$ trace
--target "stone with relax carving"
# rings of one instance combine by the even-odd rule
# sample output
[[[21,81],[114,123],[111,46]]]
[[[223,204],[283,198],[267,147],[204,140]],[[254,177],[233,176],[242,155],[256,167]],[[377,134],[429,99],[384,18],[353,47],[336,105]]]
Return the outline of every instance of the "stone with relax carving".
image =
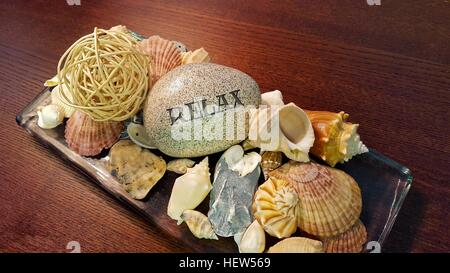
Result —
[[[175,157],[192,157],[203,156],[222,151],[233,145],[243,141],[248,135],[248,118],[245,114],[249,107],[257,107],[260,103],[261,97],[258,85],[250,76],[236,69],[212,63],[197,63],[183,65],[169,72],[156,82],[148,96],[144,108],[144,124],[151,142],[165,154]]]

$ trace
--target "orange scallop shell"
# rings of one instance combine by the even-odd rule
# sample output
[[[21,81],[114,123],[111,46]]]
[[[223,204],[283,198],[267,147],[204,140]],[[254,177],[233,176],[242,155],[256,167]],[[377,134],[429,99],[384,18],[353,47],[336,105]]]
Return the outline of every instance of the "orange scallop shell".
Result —
[[[136,44],[137,50],[144,54],[148,55],[150,57],[149,70],[149,74],[150,88],[164,75],[176,67],[182,65],[182,54],[181,50],[177,47],[175,42],[164,39],[159,36],[155,35],[141,41]]]
[[[362,252],[364,244],[366,243],[367,237],[367,232],[365,227],[363,223],[359,220],[357,223],[348,230],[342,234],[338,235],[334,237],[322,238],[321,240],[323,244],[325,252],[330,253],[357,253]]]
[[[342,171],[315,163],[303,163],[291,161],[268,174],[272,177],[285,180],[291,183],[296,190],[299,199],[298,224],[300,229],[310,234],[321,237],[326,237],[335,236],[344,232],[354,225],[359,218],[362,207],[362,201],[360,188],[354,179]]]
[[[104,121],[100,122],[92,120],[88,115],[80,111],[77,111],[68,119],[65,130],[65,139],[70,149],[83,156],[93,156],[98,154],[105,148],[109,148],[117,141],[124,126],[124,122],[108,121]]]

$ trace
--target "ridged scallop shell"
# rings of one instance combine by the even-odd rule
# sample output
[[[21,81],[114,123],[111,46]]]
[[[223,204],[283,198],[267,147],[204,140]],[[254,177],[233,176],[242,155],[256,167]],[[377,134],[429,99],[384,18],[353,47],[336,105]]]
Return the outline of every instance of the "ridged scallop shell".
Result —
[[[302,237],[293,237],[282,240],[273,246],[269,248],[268,253],[323,253],[323,247],[322,242],[315,240]]]
[[[178,66],[182,65],[182,57],[181,50],[177,46],[175,42],[164,39],[159,36],[155,35],[141,41],[136,44],[137,50],[144,54],[148,55],[150,57],[149,74],[150,88],[154,85],[156,81],[171,70]]]
[[[209,62],[210,62],[210,58],[208,53],[204,48],[200,48],[193,51],[183,52],[182,55],[182,64],[196,63]]]
[[[311,149],[311,153],[318,157],[319,157],[333,167],[338,163],[343,163],[349,160],[354,156],[368,151],[367,147],[361,142],[360,137],[357,131],[359,125],[346,122],[349,115],[343,112],[335,113],[323,111],[306,111],[307,114],[312,124],[316,138],[313,146]]]
[[[253,206],[254,216],[268,234],[278,238],[285,238],[290,236],[296,231],[299,208],[298,196],[295,190],[289,182],[285,180],[273,178],[270,178],[258,188],[255,194]]]
[[[261,148],[261,151],[282,151],[289,159],[302,162],[309,162],[308,152],[314,143],[314,132],[310,120],[304,111],[299,107],[293,103],[285,105],[262,106],[258,109],[250,111],[249,132],[249,140],[251,145],[257,147]]]
[[[334,237],[320,238],[323,243],[325,252],[330,253],[357,253],[362,252],[364,245],[367,240],[367,232],[365,227],[363,223],[359,220],[355,225],[345,232],[341,234]]]
[[[70,100],[72,99],[72,95],[67,88],[66,85],[57,85],[52,89],[51,94],[51,103],[59,106],[63,109],[65,118],[70,118],[73,113],[74,113],[75,109],[69,105],[65,104],[61,98],[61,92],[64,92],[65,96]]]
[[[270,178],[275,178],[282,179],[290,183],[297,193],[299,198],[298,226],[302,230],[310,234],[321,237],[326,237],[335,236],[344,232],[354,225],[359,218],[362,207],[362,201],[360,188],[354,179],[350,176],[342,171],[314,163],[303,163],[290,161],[269,174]]]
[[[80,111],[76,111],[67,122],[65,130],[65,139],[70,149],[83,156],[93,156],[98,154],[105,148],[109,148],[117,141],[124,126],[123,122],[108,121],[102,122],[94,121],[86,114]]]
[[[166,163],[162,158],[154,154],[148,150],[142,148],[129,140],[121,140],[113,145],[110,151],[109,156],[108,168],[113,176],[117,177],[123,188],[135,199],[142,199],[146,197],[148,193],[163,176],[166,170]]]
[[[268,179],[268,173],[274,170],[282,165],[282,153],[280,152],[276,152],[266,151],[262,153],[261,158],[261,166],[264,176],[265,179]]]

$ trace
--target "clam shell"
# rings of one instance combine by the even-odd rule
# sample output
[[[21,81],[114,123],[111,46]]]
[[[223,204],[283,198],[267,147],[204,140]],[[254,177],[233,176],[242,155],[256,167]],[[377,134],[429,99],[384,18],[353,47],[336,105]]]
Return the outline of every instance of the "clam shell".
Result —
[[[214,232],[213,228],[210,222],[206,216],[200,212],[193,210],[186,210],[181,214],[181,219],[185,222],[192,233],[196,238],[203,239],[211,239],[218,240],[217,236]]]
[[[293,103],[282,105],[263,106],[258,109],[250,111],[249,134],[250,145],[261,148],[261,151],[282,151],[289,159],[302,162],[309,162],[308,152],[314,143],[314,132],[310,120],[304,111]]]
[[[292,237],[283,240],[279,242],[273,246],[269,248],[268,253],[323,253],[323,244],[319,241],[302,237]]]
[[[265,234],[264,230],[261,226],[256,219],[246,230],[239,241],[239,253],[262,253],[265,248]]]
[[[271,178],[261,185],[255,193],[253,208],[254,216],[268,234],[278,238],[285,238],[290,236],[296,231],[299,208],[298,196],[295,190],[289,182],[281,179]]]
[[[343,112],[335,113],[323,111],[306,111],[307,114],[311,121],[316,137],[313,147],[311,149],[311,153],[318,157],[319,157],[333,167],[338,163],[343,163],[349,160],[354,156],[368,151],[367,147],[361,142],[360,137],[357,131],[359,125],[346,122],[349,115]]]
[[[123,122],[108,121],[100,122],[92,120],[88,115],[80,111],[76,111],[67,122],[65,130],[65,139],[70,149],[83,156],[93,156],[98,154],[105,148],[109,148],[117,141],[124,126]]]
[[[276,152],[266,151],[262,153],[261,158],[261,165],[262,169],[265,179],[268,179],[268,173],[274,170],[282,165],[282,153],[280,152]]]
[[[149,73],[150,89],[155,83],[155,82],[168,72],[178,66],[182,64],[182,53],[175,42],[167,40],[155,35],[141,41],[136,44],[137,50],[144,54],[148,55],[150,58],[149,69]]]
[[[345,232],[341,234],[334,237],[320,238],[323,243],[324,248],[326,253],[358,253],[363,251],[363,247],[367,240],[367,232],[365,227],[363,223],[359,220],[355,225]]]
[[[174,172],[178,174],[184,174],[186,173],[188,168],[192,168],[193,167],[195,163],[193,160],[184,158],[186,159],[175,159],[167,163],[167,170]]]
[[[122,140],[113,145],[110,151],[108,169],[116,177],[117,177],[123,188],[135,199],[143,199],[153,187],[163,176],[166,170],[166,163],[161,157],[157,156],[149,151],[140,147],[129,140]]]
[[[362,201],[360,188],[354,179],[342,171],[314,163],[303,163],[291,161],[268,174],[272,178],[282,179],[290,183],[297,193],[299,198],[298,226],[302,230],[310,234],[321,237],[326,237],[335,236],[344,232],[354,225],[359,218],[362,207]]]

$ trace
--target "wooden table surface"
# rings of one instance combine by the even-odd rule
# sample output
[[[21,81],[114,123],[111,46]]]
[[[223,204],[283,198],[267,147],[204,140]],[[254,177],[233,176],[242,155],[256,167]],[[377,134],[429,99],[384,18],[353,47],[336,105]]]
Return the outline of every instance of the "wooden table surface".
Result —
[[[253,76],[263,91],[281,89],[287,98],[308,109],[346,110],[352,120],[360,124],[360,135],[367,145],[409,167],[414,175],[414,182],[383,251],[388,252],[450,252],[449,224],[450,130],[450,2],[446,0],[415,0],[405,1],[381,0],[381,6],[369,6],[366,0],[317,1],[93,1],[81,0],[81,6],[70,6],[64,1],[2,1],[0,12],[0,114],[2,123],[0,135],[0,252],[27,252],[32,251],[65,252],[68,241],[79,241],[83,252],[145,251],[154,252],[189,251],[189,247],[161,235],[159,229],[122,205],[30,136],[15,123],[15,116],[42,88],[43,81],[53,75],[60,56],[76,39],[92,31],[95,26],[107,28],[121,23],[145,35],[157,34],[175,40],[183,41],[189,48],[205,47],[215,62],[237,68]]]

